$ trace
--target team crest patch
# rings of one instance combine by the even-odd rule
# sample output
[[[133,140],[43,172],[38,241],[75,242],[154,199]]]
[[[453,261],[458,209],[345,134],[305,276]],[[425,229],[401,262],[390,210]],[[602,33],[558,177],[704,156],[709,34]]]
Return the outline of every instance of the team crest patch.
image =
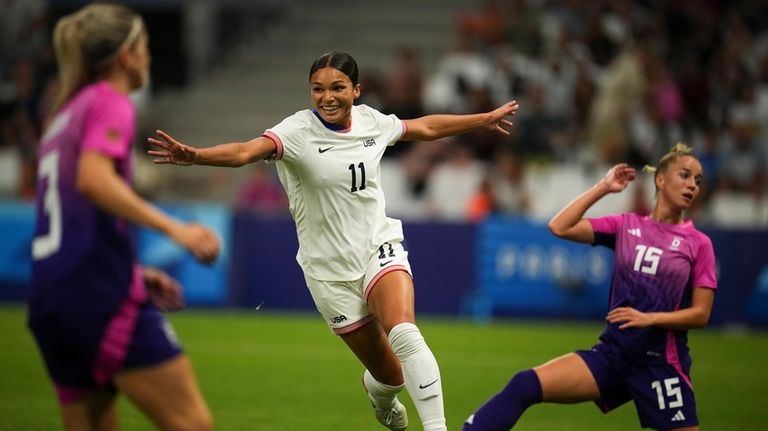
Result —
[[[681,237],[675,236],[673,239],[672,243],[670,244],[669,249],[674,250],[679,250],[680,244],[681,246],[682,239]]]
[[[120,136],[121,138],[120,132],[118,129],[114,128],[109,128],[106,132],[106,138],[110,141],[117,143],[120,141]]]

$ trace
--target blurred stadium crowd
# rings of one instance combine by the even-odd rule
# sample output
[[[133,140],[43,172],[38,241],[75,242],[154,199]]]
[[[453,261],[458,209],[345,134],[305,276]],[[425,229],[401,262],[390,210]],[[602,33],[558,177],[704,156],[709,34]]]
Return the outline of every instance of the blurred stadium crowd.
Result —
[[[489,110],[514,97],[521,104],[511,139],[486,132],[471,133],[442,144],[419,142],[389,148],[383,165],[389,212],[394,216],[450,220],[479,220],[491,214],[544,218],[564,202],[542,206],[542,196],[560,195],[571,197],[585,187],[576,180],[599,178],[610,164],[625,161],[637,167],[653,163],[678,140],[691,144],[704,166],[706,178],[702,197],[693,215],[699,224],[768,227],[768,2],[709,0],[486,0],[455,14],[455,46],[433,65],[426,65],[419,50],[402,46],[388,70],[362,70],[362,102],[407,119],[434,112],[468,113]],[[42,0],[0,0],[0,192],[27,198],[34,189],[34,153],[49,97],[55,89],[54,69],[48,39],[51,25]],[[273,214],[288,211],[272,168],[259,163],[241,186],[235,205],[240,209]],[[653,193],[651,182],[637,185],[616,210],[648,211]],[[3,168],[18,159],[20,169]],[[9,192],[3,183],[16,185]],[[16,171],[21,179],[7,177]]]

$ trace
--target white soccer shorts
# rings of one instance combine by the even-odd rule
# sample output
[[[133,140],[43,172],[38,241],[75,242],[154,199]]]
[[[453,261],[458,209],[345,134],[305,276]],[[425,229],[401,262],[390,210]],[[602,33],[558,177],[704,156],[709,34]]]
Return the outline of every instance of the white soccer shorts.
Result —
[[[393,271],[405,271],[412,276],[411,268],[407,257],[408,253],[404,248],[401,242],[386,242],[370,257],[364,278],[352,281],[321,281],[305,276],[305,280],[318,310],[328,324],[332,332],[339,335],[351,332],[369,322],[374,318],[367,306],[367,300],[371,290],[382,276]]]

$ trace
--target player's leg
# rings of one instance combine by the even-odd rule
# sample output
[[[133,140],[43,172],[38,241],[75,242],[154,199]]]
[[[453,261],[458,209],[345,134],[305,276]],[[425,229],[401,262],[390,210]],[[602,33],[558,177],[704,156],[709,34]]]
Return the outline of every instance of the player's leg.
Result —
[[[83,316],[77,313],[62,313],[47,314],[39,318],[31,319],[29,324],[51,380],[55,386],[60,408],[60,414],[65,430],[117,430],[116,391],[109,381],[97,382],[94,378],[93,357],[101,344],[100,336],[108,319],[102,316]]]
[[[506,431],[512,428],[527,408],[539,402],[572,403],[598,399],[600,395],[599,389],[589,368],[582,358],[573,352],[555,359],[537,367],[517,373],[500,392],[492,397],[466,420],[463,431]]]
[[[65,429],[73,431],[78,430],[111,431],[118,429],[117,423],[116,398],[114,388],[103,387],[92,391],[78,400],[60,404],[60,412]]]
[[[368,306],[388,336],[389,343],[401,364],[406,387],[418,411],[425,431],[446,430],[440,374],[437,362],[415,323],[414,308],[414,289],[410,274],[404,270],[384,270],[381,276],[375,277],[371,286],[366,289]]]
[[[383,424],[393,430],[404,430],[407,426],[407,415],[404,407],[395,396],[404,388],[400,363],[389,344],[386,334],[365,303],[363,281],[345,282],[322,281],[305,277],[306,282],[318,310],[328,324],[332,332],[341,337],[366,368],[362,379],[377,418]]]
[[[197,384],[192,367],[185,355],[179,355],[174,358],[158,365],[142,368],[124,370],[117,373],[114,378],[115,385],[162,430],[171,430],[203,431],[212,429],[212,418],[210,412]]]
[[[541,384],[542,396],[542,401],[556,403],[576,403],[586,401],[594,401],[600,399],[600,390],[593,374],[582,357],[575,353],[570,353],[533,368]]]
[[[366,368],[363,378],[363,383],[374,408],[377,419],[384,425],[393,430],[403,430],[407,428],[408,421],[404,406],[400,403],[396,396],[404,388],[402,371],[400,361],[395,355],[381,326],[378,321],[373,320],[351,332],[339,334],[342,339],[356,355]]]
[[[388,341],[387,336],[378,321],[373,320],[352,332],[339,335],[376,380],[381,383],[391,386],[398,386],[403,384],[401,365],[391,348]]]

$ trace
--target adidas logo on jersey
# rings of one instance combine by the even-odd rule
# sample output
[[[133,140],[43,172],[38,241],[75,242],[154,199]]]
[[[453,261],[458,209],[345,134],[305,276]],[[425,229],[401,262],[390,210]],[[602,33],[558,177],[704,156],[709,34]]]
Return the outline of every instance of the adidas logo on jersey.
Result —
[[[634,228],[632,229],[628,229],[627,232],[631,235],[638,237],[641,237],[641,230],[638,228]]]
[[[671,418],[671,421],[675,422],[679,421],[683,421],[686,419],[682,411],[678,410],[676,414]]]

